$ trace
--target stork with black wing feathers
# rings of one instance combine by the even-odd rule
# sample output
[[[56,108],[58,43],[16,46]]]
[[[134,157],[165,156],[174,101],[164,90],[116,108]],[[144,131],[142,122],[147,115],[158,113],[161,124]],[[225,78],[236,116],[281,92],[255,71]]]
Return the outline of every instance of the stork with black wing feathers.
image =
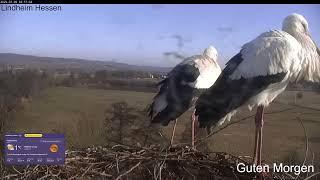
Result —
[[[217,62],[218,55],[217,51],[214,47],[210,46],[203,52],[203,55],[195,55],[187,58],[180,63],[172,69],[172,71],[168,74],[167,78],[158,83],[160,89],[156,96],[153,99],[153,101],[149,108],[149,115],[152,124],[161,124],[166,127],[170,121],[175,121],[172,133],[171,142],[172,145],[177,121],[176,119],[193,106],[196,98],[197,90],[200,89],[206,89],[212,86],[215,82],[221,72],[221,69]],[[195,118],[193,112],[192,119],[192,146],[194,149],[195,123]]]

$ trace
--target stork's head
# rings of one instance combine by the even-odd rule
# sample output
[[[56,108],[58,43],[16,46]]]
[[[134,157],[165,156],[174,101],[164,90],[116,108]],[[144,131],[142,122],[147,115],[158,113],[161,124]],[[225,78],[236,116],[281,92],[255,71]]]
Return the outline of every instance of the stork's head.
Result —
[[[320,51],[315,42],[311,36],[309,32],[309,28],[307,20],[301,15],[295,13],[290,15],[285,18],[282,25],[282,29],[297,39],[301,44],[304,49],[304,53],[303,58],[306,62],[304,64],[305,67],[303,67],[305,73],[306,78],[305,79],[309,81],[320,81]],[[309,69],[306,68],[309,67]]]
[[[296,33],[300,33],[309,34],[308,22],[307,21],[302,15],[295,13],[293,13],[285,18],[282,24],[282,30],[283,30],[294,36],[295,36]]]
[[[310,34],[309,29],[308,23],[304,16],[303,16],[299,14],[295,13],[286,17],[283,22],[282,26],[282,30],[286,31],[287,32],[293,36],[299,41],[303,41],[304,44],[308,44],[315,47],[320,57],[320,51]]]
[[[215,61],[217,61],[218,53],[216,49],[212,46],[211,45],[205,49],[203,55],[206,56]]]

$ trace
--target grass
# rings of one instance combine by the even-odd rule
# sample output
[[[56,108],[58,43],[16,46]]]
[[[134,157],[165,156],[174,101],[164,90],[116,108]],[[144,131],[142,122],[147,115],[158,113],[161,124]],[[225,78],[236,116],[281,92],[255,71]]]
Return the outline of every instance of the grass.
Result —
[[[14,121],[8,126],[8,131],[23,132],[61,132],[66,134],[68,147],[86,147],[92,145],[103,145],[107,143],[105,137],[109,135],[104,131],[105,110],[109,108],[112,103],[121,101],[125,101],[131,106],[141,110],[145,108],[148,103],[150,103],[154,94],[141,92],[76,88],[55,87],[47,90],[43,92],[30,103],[25,104],[24,109],[19,111],[16,116]],[[304,148],[304,132],[299,122],[294,118],[300,116],[308,132],[309,144],[312,153],[314,153],[314,162],[320,162],[320,112],[312,110],[300,108],[296,108],[282,113],[265,115],[265,122],[263,148],[263,159],[267,159],[269,163],[274,162],[294,161],[298,163],[303,160]],[[213,151],[224,151],[236,155],[252,155],[254,143],[254,119],[249,120],[233,125],[223,130],[209,139],[207,143],[208,148]],[[190,112],[188,112],[178,119],[175,142],[188,142],[191,138],[187,132],[190,131]],[[278,103],[274,103],[267,109],[267,113],[293,107],[287,104],[294,104],[294,96],[296,92],[292,91],[287,91],[277,98]],[[297,100],[296,104],[320,109],[320,95],[312,92],[303,92],[303,97]],[[254,113],[244,109],[235,116],[234,120]],[[162,128],[163,133],[169,140],[173,122],[167,127]],[[204,130],[198,130],[198,137],[202,137],[206,135]]]
[[[68,142],[69,146],[74,147],[101,144],[105,143],[105,136],[103,127],[105,116],[105,111],[112,103],[120,101],[125,101],[129,103],[129,105],[143,109],[147,101],[151,98],[152,94],[147,94],[139,92],[134,92],[106,90],[102,90],[78,88],[69,88],[60,87],[48,89],[38,96],[34,98],[31,104],[26,104],[23,110],[17,113],[15,120],[9,125],[9,131],[26,132],[64,132],[68,138]]]

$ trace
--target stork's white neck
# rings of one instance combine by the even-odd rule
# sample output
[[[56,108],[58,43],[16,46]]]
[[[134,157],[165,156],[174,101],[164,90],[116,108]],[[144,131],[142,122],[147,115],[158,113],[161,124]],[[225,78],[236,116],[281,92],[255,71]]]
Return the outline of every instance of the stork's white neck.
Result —
[[[320,57],[317,51],[317,47],[313,40],[312,40],[310,36],[305,33],[302,33],[298,31],[291,29],[287,29],[286,32],[287,32],[295,38],[301,45],[301,49],[299,53],[299,60],[301,60],[301,72],[299,73],[299,77],[296,78],[299,80],[304,80],[314,82],[320,82]]]

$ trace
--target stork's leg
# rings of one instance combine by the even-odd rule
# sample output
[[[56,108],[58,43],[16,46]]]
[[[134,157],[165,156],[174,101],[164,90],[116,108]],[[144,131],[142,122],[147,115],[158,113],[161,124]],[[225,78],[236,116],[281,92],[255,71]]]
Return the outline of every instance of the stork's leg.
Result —
[[[171,138],[170,145],[173,145],[174,136],[177,122],[178,119],[175,119],[173,128]]]
[[[263,132],[263,123],[264,123],[262,118],[261,124],[262,124],[260,128],[259,136],[259,140],[258,153],[258,160],[257,158],[258,162],[256,162],[260,165],[261,165],[262,157],[262,146]]]
[[[195,148],[195,126],[196,120],[195,111],[196,111],[195,108],[191,116],[192,122],[191,121],[192,128],[191,126],[192,130],[192,138],[191,136],[192,139],[192,143],[191,141],[192,147],[194,150]]]
[[[255,144],[254,155],[254,159],[253,163],[256,165],[261,165],[261,161],[262,145],[262,136],[264,120],[263,121],[264,106],[258,106],[257,111],[255,118],[255,123],[256,127],[255,132]]]
[[[258,146],[259,132],[257,126],[255,128],[255,140],[254,155],[253,164],[257,165],[257,158],[258,150]]]
[[[254,159],[253,164],[257,165],[261,165],[261,160],[262,160],[261,156],[262,152],[262,136],[264,120],[263,121],[264,106],[258,106],[257,111],[255,118],[255,123],[256,127],[255,132],[255,142]],[[264,173],[267,173],[265,172],[261,173],[259,173],[257,178],[260,180],[263,180],[264,178]]]

